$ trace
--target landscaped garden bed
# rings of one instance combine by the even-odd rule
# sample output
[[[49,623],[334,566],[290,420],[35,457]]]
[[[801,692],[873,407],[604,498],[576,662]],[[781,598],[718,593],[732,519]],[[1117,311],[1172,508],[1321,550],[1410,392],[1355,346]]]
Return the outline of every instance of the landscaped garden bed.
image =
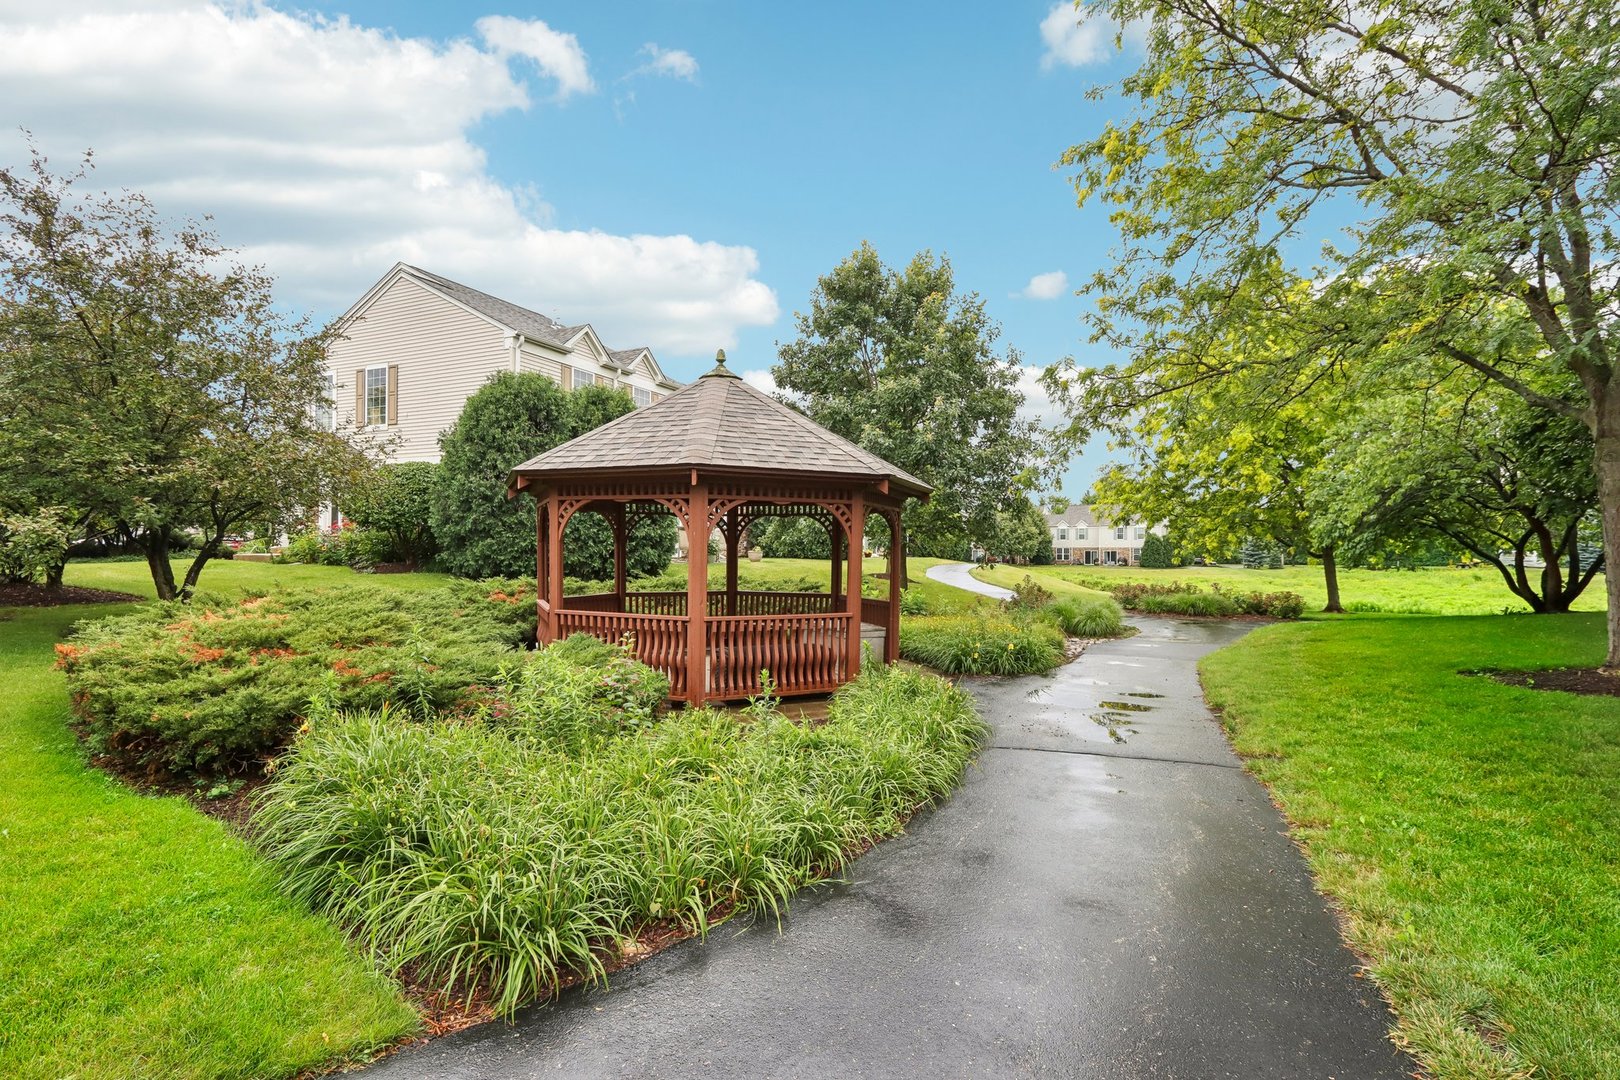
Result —
[[[965,692],[924,671],[873,665],[831,699],[824,719],[794,721],[768,697],[739,710],[667,709],[668,681],[621,646],[575,636],[538,651],[522,648],[533,635],[533,585],[483,581],[410,594],[363,586],[196,599],[191,605],[157,605],[83,626],[57,650],[85,736],[115,772],[221,791],[221,777],[269,778],[231,801],[227,817],[267,856],[286,890],[330,918],[451,1023],[509,1010],[575,981],[593,979],[738,911],[777,913],[792,894],[901,828],[914,811],[949,794],[986,734]]]

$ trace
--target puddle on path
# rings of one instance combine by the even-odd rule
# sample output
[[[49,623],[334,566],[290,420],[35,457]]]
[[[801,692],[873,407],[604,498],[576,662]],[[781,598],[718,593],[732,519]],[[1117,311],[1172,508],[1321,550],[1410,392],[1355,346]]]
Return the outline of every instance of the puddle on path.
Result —
[[[1102,708],[1116,712],[1142,712],[1151,711],[1155,707],[1137,702],[1103,700],[1098,703]]]

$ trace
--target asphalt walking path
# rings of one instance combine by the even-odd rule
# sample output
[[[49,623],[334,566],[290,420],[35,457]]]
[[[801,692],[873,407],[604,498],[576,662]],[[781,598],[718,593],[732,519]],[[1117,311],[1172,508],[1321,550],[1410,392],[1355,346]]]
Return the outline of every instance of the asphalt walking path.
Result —
[[[792,902],[780,931],[771,919],[729,923],[613,977],[610,989],[575,990],[506,1024],[489,1024],[401,1052],[368,1071],[382,1078],[676,1077],[1018,1077],[1357,1080],[1409,1077],[1415,1067],[1386,1040],[1387,1010],[1357,970],[1266,793],[1242,770],[1203,703],[1194,667],[1199,657],[1243,634],[1243,624],[1138,619],[1139,636],[1095,645],[1051,678],[966,680],[995,733],[952,800],[849,866],[846,882],[813,888]]]
[[[973,565],[968,563],[943,563],[928,568],[925,573],[931,579],[965,590],[1001,600],[1012,599],[1015,594],[1012,590],[980,581],[971,575]]]

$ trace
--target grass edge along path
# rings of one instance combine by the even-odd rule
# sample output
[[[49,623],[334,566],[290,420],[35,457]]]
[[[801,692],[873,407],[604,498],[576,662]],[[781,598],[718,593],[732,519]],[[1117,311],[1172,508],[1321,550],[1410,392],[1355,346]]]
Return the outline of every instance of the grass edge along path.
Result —
[[[1204,687],[1250,771],[1264,782],[1290,821],[1321,889],[1338,903],[1347,940],[1362,955],[1399,1014],[1396,1038],[1413,1051],[1435,1080],[1542,1077],[1558,1080],[1620,1075],[1620,866],[1614,840],[1620,824],[1620,701],[1511,687],[1458,672],[1493,666],[1521,670],[1600,663],[1605,629],[1601,615],[1412,619],[1367,617],[1352,622],[1283,624],[1262,628],[1202,661]]]
[[[350,1057],[361,1058],[417,1028],[417,1017],[398,992],[334,927],[279,891],[273,871],[247,844],[181,799],[144,797],[88,766],[68,726],[67,696],[51,650],[73,621],[130,609],[100,605],[0,611],[0,776],[0,967],[0,1075],[8,1077],[275,1077]]]

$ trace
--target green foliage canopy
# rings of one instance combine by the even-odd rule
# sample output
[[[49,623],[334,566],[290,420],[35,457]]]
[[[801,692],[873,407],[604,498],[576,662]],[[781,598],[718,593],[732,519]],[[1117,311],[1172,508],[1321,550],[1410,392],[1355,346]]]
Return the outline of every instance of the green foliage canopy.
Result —
[[[976,294],[958,295],[950,262],[923,251],[899,272],[886,267],[869,242],[817,281],[808,313],[796,313],[797,339],[778,346],[779,363],[771,369],[777,385],[818,423],[932,484],[937,489],[929,504],[907,507],[905,525],[913,552],[951,557],[995,534],[997,512],[1007,507],[1009,498],[1037,484],[1044,463],[1036,424],[1020,418],[1019,354],[1011,349],[999,354],[993,349],[1000,332]]]

